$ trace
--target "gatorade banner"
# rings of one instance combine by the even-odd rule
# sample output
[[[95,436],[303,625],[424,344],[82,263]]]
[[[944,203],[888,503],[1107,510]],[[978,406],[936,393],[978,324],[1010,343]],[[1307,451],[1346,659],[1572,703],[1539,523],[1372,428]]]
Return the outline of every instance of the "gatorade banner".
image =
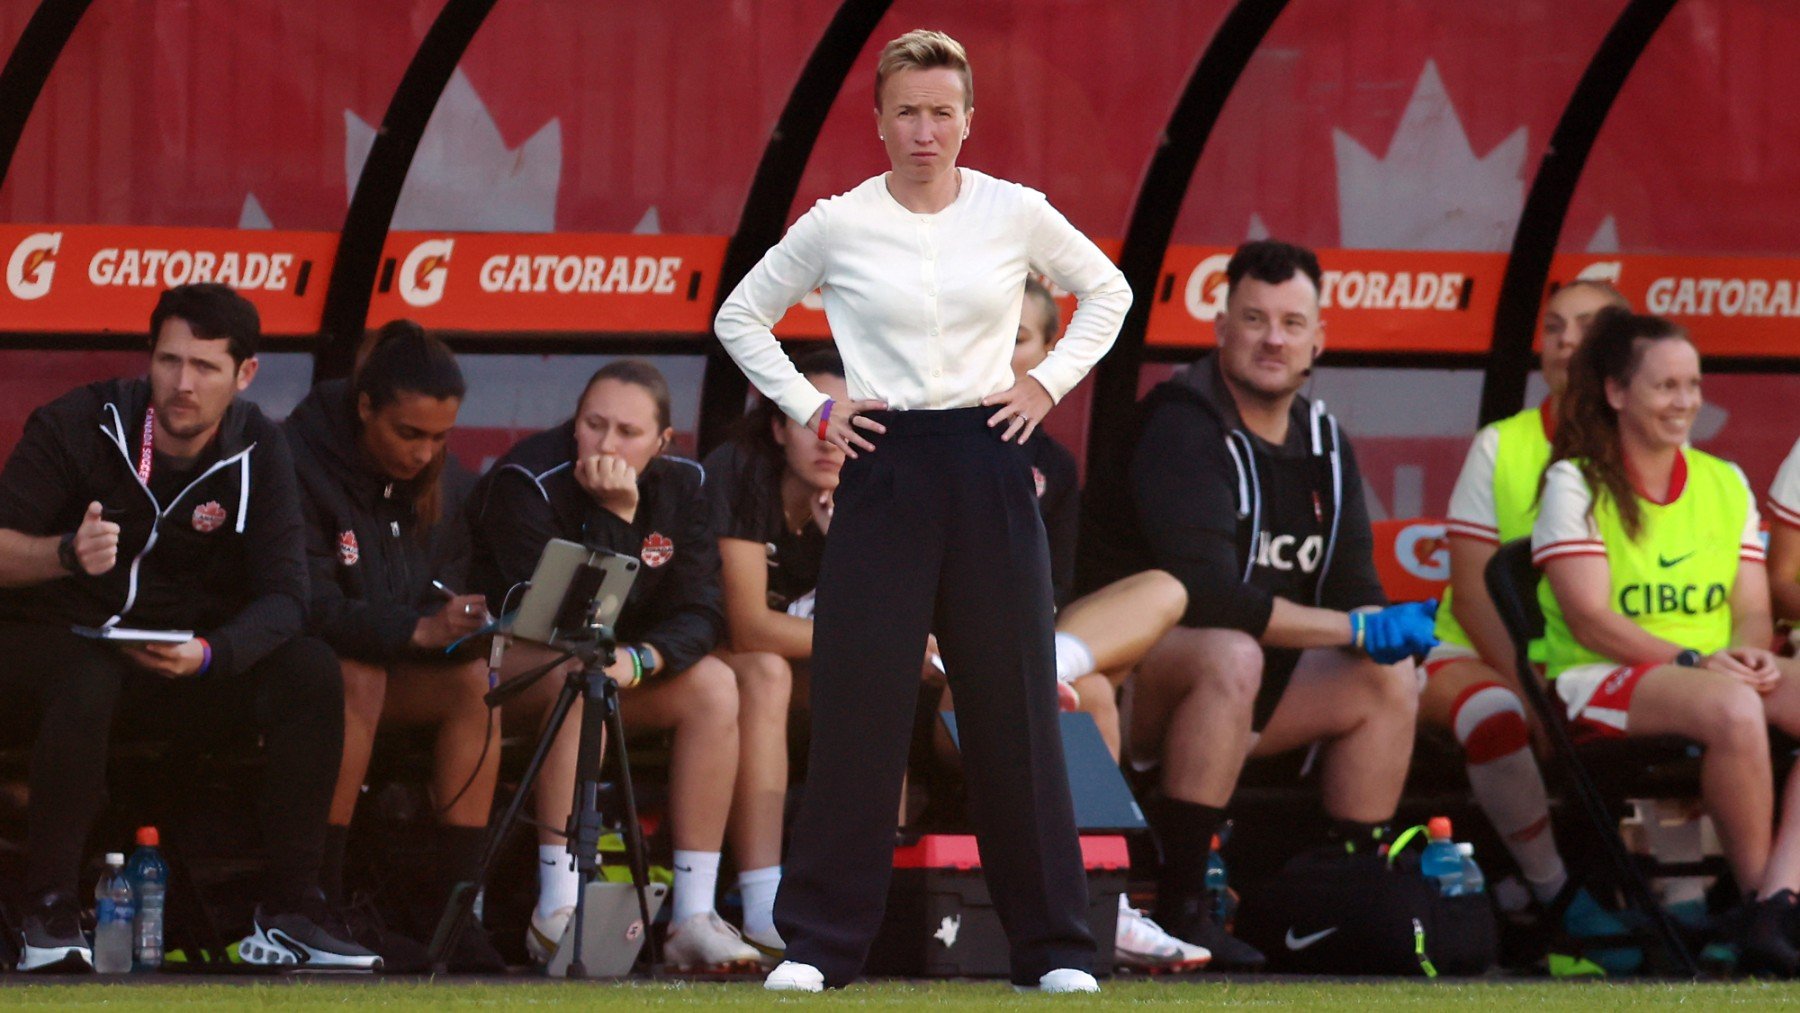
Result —
[[[390,233],[379,270],[369,320],[372,327],[398,317],[411,317],[427,328],[502,333],[537,332],[664,333],[690,335],[711,333],[710,316],[727,238],[710,236],[576,234],[435,233]]]
[[[1490,336],[1507,255],[1500,253],[1429,252],[1324,249],[1317,251],[1323,269],[1322,310],[1327,326],[1327,347],[1336,350],[1485,354],[1490,346]],[[1215,342],[1213,322],[1225,307],[1226,266],[1233,249],[1225,247],[1171,246],[1155,291],[1146,340],[1153,347],[1211,347]]]
[[[0,225],[0,249],[5,251],[5,286],[0,291],[0,330],[7,332],[143,332],[160,292],[175,285],[211,280],[234,287],[258,306],[264,332],[283,336],[316,333],[337,238],[336,233],[259,230],[37,225]]]
[[[369,318],[372,327],[398,317],[411,317],[429,328],[494,333],[568,332],[694,335],[707,333],[725,237],[469,233],[391,233],[378,271]],[[0,224],[6,283],[0,294],[0,331],[15,333],[87,333],[142,331],[161,291],[175,285],[209,280],[233,286],[257,305],[267,335],[304,336],[318,332],[338,236],[335,232]]]
[[[1552,286],[1582,277],[1610,281],[1639,311],[1666,317],[1686,328],[1703,354],[1788,357],[1800,352],[1800,259],[1703,258],[1683,256],[1562,254],[1553,261]]]

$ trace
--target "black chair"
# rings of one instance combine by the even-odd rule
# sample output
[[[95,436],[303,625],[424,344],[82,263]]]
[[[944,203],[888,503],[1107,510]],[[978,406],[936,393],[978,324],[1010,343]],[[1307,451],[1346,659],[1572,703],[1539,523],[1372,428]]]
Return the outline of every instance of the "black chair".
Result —
[[[1630,772],[1636,786],[1651,788],[1643,795],[1698,794],[1692,774],[1685,775],[1686,790],[1674,791],[1662,772],[1673,763],[1691,768],[1694,744],[1679,738],[1608,740],[1576,746],[1571,738],[1566,713],[1529,660],[1528,644],[1543,634],[1545,624],[1537,593],[1540,574],[1532,561],[1529,539],[1518,539],[1502,545],[1485,568],[1484,582],[1514,645],[1517,683],[1549,735],[1561,778],[1615,870],[1628,903],[1643,916],[1677,970],[1694,977],[1700,970],[1670,915],[1657,903],[1638,863],[1630,855],[1619,832],[1619,821],[1593,771]]]

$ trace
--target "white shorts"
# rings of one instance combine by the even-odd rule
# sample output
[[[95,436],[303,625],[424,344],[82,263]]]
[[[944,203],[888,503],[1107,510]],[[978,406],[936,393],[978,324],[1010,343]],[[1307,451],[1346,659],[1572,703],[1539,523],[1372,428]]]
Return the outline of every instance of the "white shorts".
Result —
[[[1563,671],[1552,683],[1558,696],[1565,705],[1575,738],[1621,737],[1627,734],[1628,714],[1631,698],[1637,684],[1645,673],[1659,666],[1655,663],[1626,666],[1608,662],[1575,666]]]

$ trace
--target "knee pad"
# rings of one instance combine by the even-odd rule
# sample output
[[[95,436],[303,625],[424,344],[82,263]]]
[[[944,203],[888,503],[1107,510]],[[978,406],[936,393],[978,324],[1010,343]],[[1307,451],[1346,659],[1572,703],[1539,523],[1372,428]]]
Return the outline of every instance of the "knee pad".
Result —
[[[1526,748],[1529,743],[1529,732],[1522,703],[1514,692],[1498,683],[1486,682],[1471,687],[1458,698],[1451,711],[1451,726],[1457,740],[1464,749],[1467,762],[1472,765],[1488,763]]]

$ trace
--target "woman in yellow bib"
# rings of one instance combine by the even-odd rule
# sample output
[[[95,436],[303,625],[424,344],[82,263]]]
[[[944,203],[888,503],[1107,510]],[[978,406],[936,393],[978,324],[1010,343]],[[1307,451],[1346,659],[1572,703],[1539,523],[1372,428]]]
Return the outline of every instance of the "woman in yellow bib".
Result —
[[[1775,803],[1767,725],[1800,732],[1800,667],[1769,652],[1773,629],[1758,514],[1746,480],[1736,466],[1685,446],[1702,402],[1699,355],[1682,330],[1664,319],[1612,309],[1601,312],[1571,364],[1532,536],[1533,557],[1546,576],[1538,591],[1546,617],[1545,666],[1579,736],[1686,736],[1703,746],[1702,791],[1737,882],[1748,894],[1740,967],[1792,976],[1800,958],[1787,930],[1800,880],[1800,781],[1789,779],[1781,827],[1772,828]]]

